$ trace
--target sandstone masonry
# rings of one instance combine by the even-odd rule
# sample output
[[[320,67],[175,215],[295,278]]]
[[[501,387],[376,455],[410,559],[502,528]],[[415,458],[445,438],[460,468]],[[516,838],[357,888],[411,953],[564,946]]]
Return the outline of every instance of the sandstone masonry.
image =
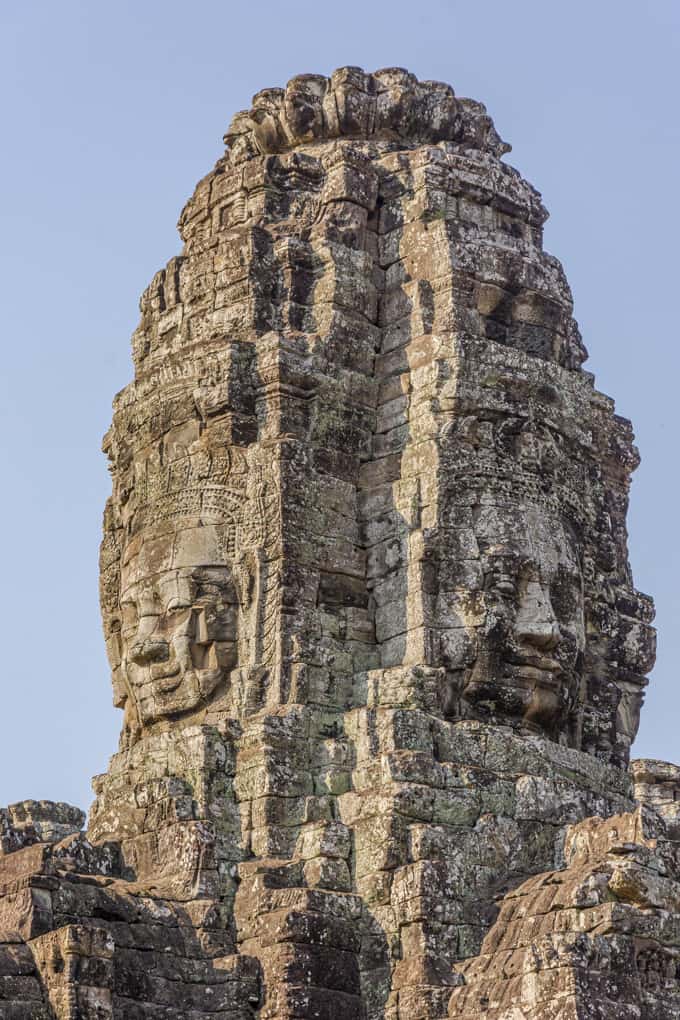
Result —
[[[119,749],[95,789],[89,820],[69,805],[27,802],[0,811],[0,1020],[445,1020],[680,1019],[680,768],[654,761],[628,762],[654,652],[653,603],[633,587],[627,553],[626,514],[630,476],[638,461],[630,425],[593,385],[562,267],[541,245],[546,211],[539,195],[502,157],[507,151],[482,105],[403,71],[343,68],[328,78],[309,74],[258,94],[225,134],[226,154],[196,189],[179,218],[183,251],[156,275],[141,299],[141,322],[133,337],[134,379],[115,399],[113,424],[104,441],[113,479],[101,552],[101,604],[115,697],[124,717]]]

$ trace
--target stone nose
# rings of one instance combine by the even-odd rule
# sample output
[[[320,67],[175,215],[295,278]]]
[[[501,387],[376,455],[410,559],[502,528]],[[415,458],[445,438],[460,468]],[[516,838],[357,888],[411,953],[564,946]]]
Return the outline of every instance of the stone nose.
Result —
[[[520,643],[530,645],[543,652],[549,652],[556,648],[560,640],[561,635],[559,625],[550,598],[549,592],[537,581],[528,582],[526,591],[520,601],[515,624],[515,635]]]
[[[142,666],[165,661],[169,658],[169,648],[168,644],[165,640],[154,638],[155,639],[148,638],[144,640],[136,642],[132,647],[130,657],[135,664]]]

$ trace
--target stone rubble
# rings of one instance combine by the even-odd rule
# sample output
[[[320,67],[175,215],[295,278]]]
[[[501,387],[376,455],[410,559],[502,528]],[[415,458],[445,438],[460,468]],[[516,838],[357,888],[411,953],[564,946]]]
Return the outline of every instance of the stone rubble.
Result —
[[[115,703],[124,713],[120,745],[105,775],[96,778],[88,828],[77,808],[31,801],[0,811],[0,1020],[335,1020],[558,1020],[680,1017],[680,768],[655,761],[628,762],[654,651],[653,602],[634,588],[627,553],[626,515],[630,477],[638,462],[631,426],[593,385],[562,267],[541,245],[546,212],[539,194],[502,158],[507,151],[482,105],[394,67],[371,75],[351,67],[259,92],[225,133],[226,153],[198,186],[179,218],[183,247],[145,290],[133,343],[135,378],[118,396],[104,446],[113,476],[101,550],[101,604]]]

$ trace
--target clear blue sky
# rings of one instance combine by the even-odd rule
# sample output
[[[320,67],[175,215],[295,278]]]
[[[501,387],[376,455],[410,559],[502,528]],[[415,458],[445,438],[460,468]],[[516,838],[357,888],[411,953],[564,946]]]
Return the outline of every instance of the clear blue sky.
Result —
[[[508,158],[540,189],[551,212],[545,243],[565,264],[598,387],[616,398],[619,412],[633,419],[644,462],[634,481],[630,519],[631,555],[638,587],[656,596],[659,652],[635,753],[678,761],[679,555],[677,447],[680,361],[677,310],[680,222],[678,197],[680,10],[677,0],[574,0],[567,4],[533,0],[411,0],[231,3],[214,0],[117,0],[116,4],[77,0],[2,3],[0,24],[2,250],[3,337],[0,388],[0,535],[3,569],[0,590],[0,805],[28,797],[62,799],[90,807],[89,776],[104,770],[117,742],[119,720],[112,704],[97,607],[97,554],[101,513],[110,485],[99,443],[109,422],[111,398],[132,377],[128,338],[136,323],[138,295],[179,246],[174,224],[185,200],[222,151],[221,136],[231,117],[259,88],[282,85],[295,74],[357,64],[369,70],[398,64],[485,102],[513,151]]]

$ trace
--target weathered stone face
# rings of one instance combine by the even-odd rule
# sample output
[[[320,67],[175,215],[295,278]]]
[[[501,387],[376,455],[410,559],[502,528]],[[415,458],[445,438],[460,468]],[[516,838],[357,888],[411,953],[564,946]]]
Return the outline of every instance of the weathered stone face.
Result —
[[[0,813],[0,930],[0,1015],[6,986],[16,991],[16,1020],[187,1020],[424,1020],[582,1016],[621,1020],[616,999],[656,1020],[678,991],[672,948],[680,901],[663,874],[680,874],[675,768],[645,761],[634,769],[637,797],[651,805],[639,822],[626,769],[654,647],[652,602],[632,587],[625,523],[630,476],[638,462],[631,429],[581,367],[585,356],[562,267],[541,246],[546,212],[537,192],[500,158],[507,152],[483,106],[396,67],[370,74],[351,67],[259,92],[226,133],[228,149],[180,214],[183,252],[158,273],[141,298],[141,321],[133,337],[134,379],[115,399],[113,424],[104,441],[112,476],[101,554],[101,605],[116,704],[125,711],[120,746],[96,787],[87,834],[75,832],[82,815],[62,805],[22,804]],[[659,968],[671,990],[654,990]]]
[[[102,607],[113,674],[114,702],[125,709],[127,739],[137,739],[143,728],[156,722],[193,714],[219,701],[224,712],[231,706],[233,670],[247,675],[261,656],[261,637],[257,622],[262,612],[266,567],[261,560],[271,522],[262,494],[262,468],[238,451],[216,443],[214,434],[205,429],[199,440],[200,424],[198,419],[164,433],[161,452],[143,449],[138,460],[130,462],[118,480],[118,499],[110,504],[121,526],[114,530],[109,544],[114,551],[102,587]]]
[[[501,723],[507,717],[521,720],[552,737],[568,731],[580,693],[579,670],[585,645],[583,580],[579,545],[568,523],[549,514],[544,508],[528,506],[524,501],[514,505],[506,500],[497,504],[481,504],[474,508],[470,537],[479,559],[467,562],[467,589],[463,584],[447,598],[449,613],[462,622],[462,627],[443,632],[442,661],[453,676],[453,689],[477,712]],[[448,710],[456,711],[455,700]]]
[[[551,738],[623,763],[636,731],[647,669],[653,661],[654,639],[650,601],[632,589],[621,511],[626,499],[621,483],[638,461],[628,424],[617,418],[586,376],[503,347],[469,340],[442,346],[440,401],[443,421],[438,431],[438,528],[428,545],[439,594],[430,611],[440,636],[441,664],[447,669],[446,712],[540,731]],[[538,664],[537,645],[547,647],[543,673],[522,672],[521,662]],[[545,632],[521,635],[528,625]],[[500,589],[494,581],[494,574],[503,575]]]
[[[203,525],[156,537],[142,532],[127,550],[121,574],[121,613],[122,675],[136,707],[141,724],[187,712],[206,702],[227,679],[238,658],[239,599],[230,567],[227,537],[222,526]]]

